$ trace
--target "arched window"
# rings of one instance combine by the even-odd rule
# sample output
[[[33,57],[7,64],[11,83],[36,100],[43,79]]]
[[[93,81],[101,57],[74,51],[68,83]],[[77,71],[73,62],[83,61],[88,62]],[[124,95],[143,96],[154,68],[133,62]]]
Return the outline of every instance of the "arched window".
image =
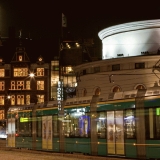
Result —
[[[96,88],[95,91],[95,95],[100,95],[101,89],[100,88]]]
[[[114,86],[116,87],[113,87],[112,92],[120,92],[121,90],[122,89],[118,86]]]
[[[84,87],[82,94],[82,96],[86,96],[87,95],[87,91]]]
[[[141,84],[140,84],[136,86],[135,89],[145,89],[145,87]]]

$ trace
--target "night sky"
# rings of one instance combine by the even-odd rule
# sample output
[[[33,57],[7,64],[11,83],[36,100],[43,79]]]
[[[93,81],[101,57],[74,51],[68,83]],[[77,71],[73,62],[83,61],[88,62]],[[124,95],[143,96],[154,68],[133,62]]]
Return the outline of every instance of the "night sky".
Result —
[[[152,2],[142,1],[119,1],[114,0],[110,1],[104,0],[93,0],[95,1],[87,0],[81,0],[77,1],[69,0],[63,0],[59,1],[55,0],[31,0],[0,0],[0,29],[2,37],[8,37],[8,27],[15,27],[16,37],[20,36],[19,35],[19,30],[22,29],[22,38],[29,37],[37,40],[35,45],[32,44],[33,50],[35,56],[33,59],[33,54],[31,54],[31,50],[29,50],[30,53],[27,52],[29,56],[32,55],[33,60],[37,56],[41,53],[46,61],[50,61],[58,52],[58,45],[59,39],[61,35],[61,14],[64,13],[67,19],[66,36],[73,39],[86,38],[94,38],[97,42],[101,43],[98,34],[100,30],[110,26],[128,22],[143,20],[158,19],[160,18],[160,5]],[[3,53],[0,53],[0,56],[3,56]],[[41,49],[37,48],[41,47]]]

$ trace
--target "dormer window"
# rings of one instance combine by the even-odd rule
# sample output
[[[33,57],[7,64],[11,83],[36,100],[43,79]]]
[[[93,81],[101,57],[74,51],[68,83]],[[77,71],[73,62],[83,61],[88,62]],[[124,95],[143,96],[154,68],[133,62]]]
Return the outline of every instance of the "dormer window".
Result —
[[[39,61],[42,61],[42,58],[40,56]]]
[[[22,55],[19,55],[19,61],[22,61]]]

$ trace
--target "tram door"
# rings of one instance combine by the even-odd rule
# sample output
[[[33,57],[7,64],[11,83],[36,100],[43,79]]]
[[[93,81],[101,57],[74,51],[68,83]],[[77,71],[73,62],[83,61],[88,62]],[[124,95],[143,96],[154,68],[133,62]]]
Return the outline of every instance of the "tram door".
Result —
[[[51,149],[52,149],[52,116],[43,116],[42,119],[42,148],[46,150]]]
[[[123,117],[123,111],[108,111],[107,114],[107,146],[108,154],[123,155],[124,155],[124,134]]]
[[[8,121],[8,134],[7,141],[8,147],[15,147],[15,118],[9,118]]]

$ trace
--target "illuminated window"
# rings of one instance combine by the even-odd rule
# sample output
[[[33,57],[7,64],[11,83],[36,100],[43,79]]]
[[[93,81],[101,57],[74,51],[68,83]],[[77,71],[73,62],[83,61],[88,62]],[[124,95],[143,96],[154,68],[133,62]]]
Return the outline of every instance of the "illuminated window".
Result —
[[[135,89],[144,89],[146,88],[142,85],[137,85]]]
[[[44,90],[44,81],[37,81],[37,90]]]
[[[0,120],[3,119],[4,119],[4,110],[0,110]]]
[[[0,90],[4,90],[5,88],[5,82],[4,81],[0,81]]]
[[[37,95],[37,101],[38,99],[37,103],[44,103],[44,95]]]
[[[37,68],[37,76],[44,76],[44,68]]]
[[[112,90],[112,92],[120,92],[121,90],[122,89],[118,86],[115,86]]]
[[[11,105],[15,105],[15,95],[11,95],[10,101],[11,99]]]
[[[28,76],[28,68],[14,68],[14,77],[21,77]]]
[[[73,72],[73,71],[72,67],[65,67],[65,73],[68,74]]]
[[[26,104],[29,105],[30,103],[30,95],[26,95]]]
[[[0,105],[4,105],[4,96],[0,96]]]
[[[24,95],[17,95],[17,105],[24,105]]]
[[[95,93],[95,95],[100,95],[101,90],[99,89],[101,88],[96,88]]]
[[[26,89],[29,90],[30,90],[30,81],[26,81]]]
[[[22,61],[22,55],[19,55],[19,61]]]
[[[24,81],[17,81],[17,89],[20,90],[24,89]]]
[[[11,81],[11,90],[15,90],[16,89],[15,85],[15,81]]]
[[[0,69],[0,77],[4,77],[5,75],[5,70],[4,69]]]

